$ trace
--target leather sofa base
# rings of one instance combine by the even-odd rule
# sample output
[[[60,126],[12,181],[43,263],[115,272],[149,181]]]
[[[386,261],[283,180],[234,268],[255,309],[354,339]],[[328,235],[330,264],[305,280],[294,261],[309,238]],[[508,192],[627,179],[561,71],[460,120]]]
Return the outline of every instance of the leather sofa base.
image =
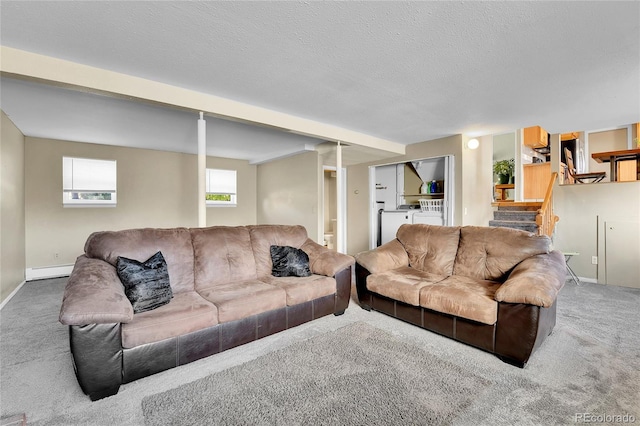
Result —
[[[270,311],[239,320],[220,324],[180,336],[131,348],[121,348],[120,323],[108,324],[93,324],[69,327],[71,352],[78,381],[82,389],[93,401],[116,394],[121,384],[127,383],[242,345],[330,314],[339,315],[343,314],[349,303],[351,291],[351,266],[337,273],[335,277],[337,288],[336,294],[329,295],[300,304]]]
[[[411,305],[377,294],[366,289],[366,278],[370,273],[360,265],[356,263],[356,283],[359,301],[363,309],[379,311],[393,317],[494,354],[507,363],[523,368],[532,354],[552,331],[556,321],[556,302],[548,308],[525,304],[498,303],[498,319],[495,324],[489,325],[420,307]]]
[[[336,299],[335,295],[330,295],[301,304],[270,311],[246,318],[217,325],[191,333],[162,341],[143,345],[128,349],[123,349],[123,383],[126,383],[233,348],[299,325],[330,314],[334,312]]]

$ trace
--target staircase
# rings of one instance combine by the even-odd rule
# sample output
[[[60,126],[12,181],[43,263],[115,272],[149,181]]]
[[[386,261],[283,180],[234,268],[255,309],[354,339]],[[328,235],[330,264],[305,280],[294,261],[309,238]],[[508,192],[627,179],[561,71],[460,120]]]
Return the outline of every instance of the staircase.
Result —
[[[494,210],[494,219],[489,222],[489,226],[495,226],[519,229],[538,234],[539,227],[536,222],[536,218],[538,211],[542,206],[541,202],[516,203],[512,202],[510,203],[498,203],[498,210]]]
[[[552,237],[556,222],[560,219],[553,212],[553,187],[558,175],[558,172],[553,172],[551,176],[543,202],[496,202],[491,204],[499,208],[494,213],[494,220],[489,221],[489,226],[496,226],[513,228],[535,233],[538,235],[546,235]]]

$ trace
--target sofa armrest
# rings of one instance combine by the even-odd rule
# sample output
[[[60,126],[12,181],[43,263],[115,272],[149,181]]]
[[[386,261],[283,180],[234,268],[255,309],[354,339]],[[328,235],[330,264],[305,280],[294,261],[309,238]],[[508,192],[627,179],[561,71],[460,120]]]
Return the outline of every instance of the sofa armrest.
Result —
[[[409,260],[408,255],[403,245],[396,239],[391,241],[371,250],[356,254],[356,261],[362,266],[368,270],[371,274],[384,272],[390,270],[409,265]]]
[[[355,262],[354,257],[336,252],[316,243],[312,239],[307,239],[301,248],[309,257],[309,262],[312,273],[332,277],[338,272],[348,267],[352,266]]]
[[[66,285],[59,317],[61,324],[69,325],[102,324],[115,323],[126,323],[131,321],[133,317],[133,309],[131,304],[124,292],[124,288],[117,274],[115,267],[104,261],[87,257],[83,255],[77,259],[73,270]]]
[[[506,280],[495,293],[495,300],[500,302],[529,304],[547,308],[553,305],[559,292],[565,283],[566,277],[566,264],[563,254],[558,251],[553,251],[547,254],[539,254],[526,259],[517,265]]]

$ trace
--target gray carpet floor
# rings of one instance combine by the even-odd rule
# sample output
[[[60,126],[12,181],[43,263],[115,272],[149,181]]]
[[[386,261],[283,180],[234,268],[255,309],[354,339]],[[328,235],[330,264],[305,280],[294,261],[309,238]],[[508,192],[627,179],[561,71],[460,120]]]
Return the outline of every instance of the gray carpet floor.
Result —
[[[400,422],[404,425],[449,424],[489,387],[490,382],[446,360],[434,356],[418,346],[401,340],[389,333],[361,321],[267,354],[257,359],[162,393],[147,397],[141,402],[146,423],[150,426],[180,425],[185,424],[206,426],[213,421],[225,425],[338,425],[342,424],[384,426]]]
[[[606,416],[629,415],[640,421],[640,290],[621,287],[584,284],[579,287],[568,281],[559,296],[557,327],[534,355],[524,370],[509,366],[492,355],[375,312],[365,312],[353,301],[345,314],[339,317],[329,316],[202,360],[124,385],[115,396],[92,403],[81,391],[75,379],[69,353],[67,328],[56,322],[66,278],[28,282],[0,312],[0,418],[25,412],[29,425],[144,425],[143,401],[147,398],[234,368],[259,358],[361,322],[384,331],[400,342],[417,346],[431,357],[481,380],[486,386],[474,394],[468,405],[457,407],[446,423],[456,425],[523,425],[576,424],[576,415]],[[360,384],[352,382],[353,394],[358,395]],[[612,424],[597,421],[590,424]]]

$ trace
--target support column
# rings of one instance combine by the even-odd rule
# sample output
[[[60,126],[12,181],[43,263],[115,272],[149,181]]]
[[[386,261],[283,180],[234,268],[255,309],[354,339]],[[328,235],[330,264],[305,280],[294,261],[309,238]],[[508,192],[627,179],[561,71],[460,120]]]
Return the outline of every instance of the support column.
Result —
[[[200,112],[200,117],[198,121],[198,205],[198,227],[207,227],[206,193],[206,122],[203,118],[203,112]]]
[[[344,253],[345,249],[343,242],[344,229],[343,212],[345,206],[343,201],[345,196],[343,192],[343,179],[344,179],[342,167],[342,147],[339,141],[336,147],[336,211],[336,232],[335,239],[337,252]]]

